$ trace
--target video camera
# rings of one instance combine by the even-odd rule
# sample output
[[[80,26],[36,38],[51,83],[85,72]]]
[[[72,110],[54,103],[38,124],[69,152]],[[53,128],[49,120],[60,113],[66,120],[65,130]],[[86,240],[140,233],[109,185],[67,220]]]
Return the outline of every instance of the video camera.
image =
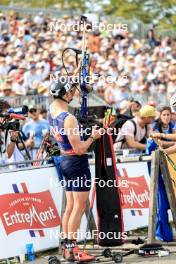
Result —
[[[27,116],[28,112],[28,107],[24,105],[25,106],[22,106],[11,108],[8,109],[7,112],[4,113],[3,114],[1,110],[0,117],[4,118],[2,123],[0,123],[0,129],[4,130],[8,130],[19,131],[20,125],[19,119],[20,120],[25,120],[25,116]],[[16,120],[12,121],[10,121],[14,119]]]
[[[11,114],[12,113],[16,114],[21,115],[27,116],[28,112],[28,106],[24,105],[22,106],[11,108],[8,109],[7,113]]]
[[[8,122],[10,121],[5,121],[4,123],[0,123],[0,129],[4,130],[8,130],[19,131],[20,125],[20,124],[19,120],[14,120],[16,121],[12,121]]]

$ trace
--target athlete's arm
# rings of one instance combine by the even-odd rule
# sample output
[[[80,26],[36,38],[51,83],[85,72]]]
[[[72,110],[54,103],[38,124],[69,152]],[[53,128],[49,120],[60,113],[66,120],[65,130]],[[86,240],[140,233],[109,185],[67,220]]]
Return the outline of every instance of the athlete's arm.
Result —
[[[85,141],[81,141],[80,139],[80,135],[78,125],[77,119],[74,116],[70,115],[67,117],[66,118],[64,124],[64,128],[67,134],[68,138],[69,141],[73,149],[77,155],[82,155],[86,153],[89,147],[93,142],[95,140],[101,137],[102,133],[102,129],[101,128],[97,130],[94,129],[92,132],[91,136]]]

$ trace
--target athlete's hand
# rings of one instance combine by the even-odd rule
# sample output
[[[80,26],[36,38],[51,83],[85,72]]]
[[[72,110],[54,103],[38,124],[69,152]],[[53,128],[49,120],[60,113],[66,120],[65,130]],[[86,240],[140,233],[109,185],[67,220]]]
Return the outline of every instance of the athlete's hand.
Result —
[[[103,128],[99,128],[98,130],[97,126],[93,126],[92,129],[92,134],[91,135],[95,140],[101,138],[102,134],[103,136],[104,129]]]

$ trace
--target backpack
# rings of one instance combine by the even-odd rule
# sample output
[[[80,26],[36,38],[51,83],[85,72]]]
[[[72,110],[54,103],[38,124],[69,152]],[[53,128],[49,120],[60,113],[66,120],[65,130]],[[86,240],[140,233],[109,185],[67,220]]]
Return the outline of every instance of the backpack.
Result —
[[[115,128],[117,132],[118,131],[119,133],[119,129],[122,128],[123,125],[126,121],[131,120],[132,120],[132,118],[134,117],[120,114],[118,114],[117,118],[114,122],[113,121],[110,125],[111,128]],[[114,134],[112,135],[113,143],[115,143],[117,136],[118,135]],[[136,127],[135,125],[135,129],[136,131]],[[136,135],[136,132],[135,133]]]
[[[134,137],[136,136],[137,132],[137,127],[135,121],[133,119],[134,117],[129,116],[125,115],[121,115],[121,113],[116,120],[111,124],[111,128],[112,127],[116,128],[116,131],[119,131],[120,127],[121,129],[122,127],[126,121],[129,121],[133,123],[135,131],[134,129]],[[145,125],[145,132],[146,132],[144,137],[139,141],[139,143],[144,144],[146,143],[147,129],[147,125]],[[113,135],[112,137],[113,139],[113,143],[117,142],[116,141],[117,135]],[[125,137],[121,142],[122,142],[122,146],[124,144],[126,140],[125,141]]]

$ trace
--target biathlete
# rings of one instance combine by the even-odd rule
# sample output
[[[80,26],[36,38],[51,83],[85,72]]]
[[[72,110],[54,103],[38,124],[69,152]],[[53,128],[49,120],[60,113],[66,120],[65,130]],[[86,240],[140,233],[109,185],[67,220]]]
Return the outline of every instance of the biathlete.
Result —
[[[62,239],[62,247],[63,257],[68,261],[92,261],[96,257],[89,255],[87,251],[80,250],[76,243],[77,231],[80,227],[81,219],[85,211],[91,187],[91,175],[89,167],[87,151],[91,144],[102,135],[102,128],[99,129],[93,128],[90,136],[85,142],[79,131],[80,126],[75,116],[68,112],[68,107],[76,91],[76,86],[68,83],[69,82],[62,83],[58,81],[53,83],[50,88],[50,93],[54,99],[49,108],[48,118],[51,132],[55,138],[60,149],[62,158],[61,165],[61,169],[66,185],[66,208],[62,220],[63,233],[64,237]],[[76,180],[78,184],[74,184]]]

